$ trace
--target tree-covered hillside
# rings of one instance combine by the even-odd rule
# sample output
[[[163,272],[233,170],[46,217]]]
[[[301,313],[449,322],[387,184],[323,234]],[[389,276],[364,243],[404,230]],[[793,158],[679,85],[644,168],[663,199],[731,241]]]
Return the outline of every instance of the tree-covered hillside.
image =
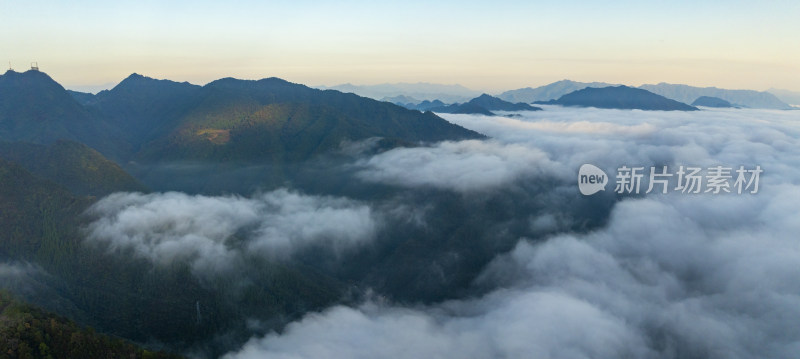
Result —
[[[46,312],[36,307],[22,303],[4,291],[0,291],[0,359],[13,358],[25,359],[42,358],[137,358],[146,359],[169,358],[180,358],[180,356],[160,351],[150,351],[122,339],[97,333],[94,329],[82,327],[72,321],[60,316]]]
[[[49,145],[43,145],[20,142],[7,143],[0,141],[0,157],[17,163],[36,175],[54,182],[66,188],[77,195],[103,196],[118,191],[146,191],[146,188],[114,162],[106,158],[95,150],[81,143],[64,140],[59,140]]]

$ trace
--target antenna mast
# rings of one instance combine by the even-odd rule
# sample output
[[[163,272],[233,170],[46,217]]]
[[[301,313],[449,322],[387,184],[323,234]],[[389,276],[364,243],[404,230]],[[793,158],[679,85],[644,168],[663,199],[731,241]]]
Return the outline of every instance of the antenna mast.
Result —
[[[38,62],[32,62],[31,65],[31,70],[38,71],[39,71]]]

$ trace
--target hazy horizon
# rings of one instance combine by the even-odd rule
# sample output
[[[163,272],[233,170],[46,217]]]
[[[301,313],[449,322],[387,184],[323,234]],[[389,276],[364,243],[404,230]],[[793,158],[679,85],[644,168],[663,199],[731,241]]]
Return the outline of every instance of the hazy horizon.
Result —
[[[108,3],[89,1],[68,4],[51,1],[18,4],[0,0],[0,30],[19,35],[0,38],[0,48],[15,70],[26,70],[33,61],[69,89],[107,88],[134,72],[157,78],[203,84],[224,77],[254,79],[274,76],[309,85],[404,83],[424,82],[461,85],[473,89],[493,92],[542,85],[563,79],[585,82],[600,81],[635,85],[664,82],[719,88],[764,90],[774,88],[800,91],[800,49],[790,46],[800,29],[795,17],[800,5],[789,1],[754,3],[696,4],[684,1],[658,4],[625,1],[613,4],[596,4],[580,0],[556,3],[500,2],[489,4],[447,1],[431,4],[414,1],[375,4],[367,2],[298,2],[269,4],[247,1],[219,4],[208,2],[136,2]]]
[[[790,89],[773,87],[764,89],[746,88],[726,88],[719,86],[711,85],[707,86],[693,85],[689,83],[683,83],[664,81],[641,83],[624,83],[611,81],[593,80],[577,80],[570,78],[563,78],[544,83],[532,84],[520,87],[496,89],[490,89],[469,87],[459,83],[438,83],[426,81],[406,82],[401,81],[395,82],[383,81],[385,82],[363,83],[344,82],[331,84],[306,83],[290,80],[292,79],[266,75],[261,77],[251,78],[244,78],[232,76],[225,76],[201,83],[189,81],[177,80],[167,77],[155,77],[139,72],[135,71],[117,81],[103,84],[89,85],[72,85],[59,81],[59,79],[54,77],[44,69],[40,68],[40,71],[49,75],[66,89],[74,91],[91,93],[95,94],[100,91],[112,89],[132,74],[137,74],[159,80],[168,80],[178,82],[187,82],[194,85],[203,86],[209,83],[223,78],[230,77],[243,80],[257,80],[274,77],[315,88],[330,88],[343,85],[362,86],[397,85],[427,85],[460,86],[468,90],[479,92],[483,91],[490,94],[498,94],[506,91],[515,90],[528,87],[535,88],[551,84],[560,81],[572,81],[586,83],[599,82],[613,84],[620,84],[632,87],[638,87],[643,85],[664,83],[671,84],[687,85],[700,88],[709,87],[713,87],[730,90],[752,90],[766,92],[771,89],[785,90],[794,91]],[[6,69],[18,72],[24,72],[30,70],[30,68],[21,69],[17,68]]]

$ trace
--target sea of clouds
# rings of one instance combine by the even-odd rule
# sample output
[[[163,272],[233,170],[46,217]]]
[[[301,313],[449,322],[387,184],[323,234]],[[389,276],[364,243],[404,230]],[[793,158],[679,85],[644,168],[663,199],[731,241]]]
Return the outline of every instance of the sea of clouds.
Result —
[[[283,332],[255,338],[226,358],[454,358],[709,358],[792,358],[800,352],[800,239],[800,115],[793,111],[736,110],[705,109],[699,112],[662,112],[578,109],[547,106],[542,112],[523,113],[521,117],[445,115],[447,120],[491,136],[492,140],[441,143],[430,147],[395,149],[361,161],[360,179],[402,186],[448,188],[460,192],[480,191],[543,173],[577,184],[577,170],[582,163],[593,163],[613,176],[619,166],[762,166],[758,194],[683,194],[679,192],[623,197],[614,207],[606,226],[586,234],[561,233],[540,242],[521,237],[514,251],[498,256],[484,271],[479,281],[498,284],[496,289],[480,297],[448,301],[433,305],[401,306],[371,300],[358,307],[337,306],[290,324]]]
[[[710,109],[694,112],[627,111],[543,106],[545,111],[521,113],[515,116],[443,115],[447,120],[492,137],[484,141],[445,142],[423,147],[395,149],[350,162],[355,180],[410,190],[451,191],[463,196],[478,195],[526,182],[547,181],[555,183],[549,201],[570,207],[577,192],[577,170],[584,162],[596,165],[612,177],[608,189],[582,201],[614,199],[606,224],[587,232],[572,232],[559,213],[539,213],[531,219],[529,237],[521,236],[513,250],[495,257],[474,283],[490,290],[481,295],[430,304],[397,304],[384,300],[368,300],[357,306],[336,306],[319,313],[309,313],[281,331],[255,337],[225,358],[710,358],[794,358],[800,351],[800,192],[800,111]],[[243,255],[284,256],[317,244],[333,248],[333,253],[356,250],[388,229],[381,225],[387,206],[340,197],[312,195],[281,189],[248,197],[120,193],[99,201],[89,212],[95,218],[86,230],[89,241],[113,251],[129,251],[158,265],[178,260],[188,261],[196,271],[219,270]],[[673,173],[678,166],[763,168],[758,193],[658,193],[618,196],[613,193],[616,170],[622,166],[668,166]],[[415,211],[424,223],[425,210]],[[415,203],[397,203],[412,208]]]

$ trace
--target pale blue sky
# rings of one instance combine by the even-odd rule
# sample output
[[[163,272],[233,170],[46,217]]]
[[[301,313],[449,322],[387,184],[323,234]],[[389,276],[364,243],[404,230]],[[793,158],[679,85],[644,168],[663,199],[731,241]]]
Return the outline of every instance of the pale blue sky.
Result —
[[[24,70],[32,60],[67,88],[114,84],[133,72],[155,77],[202,84],[221,77],[256,78],[275,76],[310,85],[350,83],[416,82],[459,83],[472,88],[494,91],[544,84],[566,78],[583,81],[601,81],[632,84],[663,82],[763,90],[772,87],[800,90],[800,1],[704,1],[697,4],[687,1],[621,1],[611,4],[587,1],[438,1],[379,2],[375,1],[170,1],[0,1],[0,54],[18,70]]]

